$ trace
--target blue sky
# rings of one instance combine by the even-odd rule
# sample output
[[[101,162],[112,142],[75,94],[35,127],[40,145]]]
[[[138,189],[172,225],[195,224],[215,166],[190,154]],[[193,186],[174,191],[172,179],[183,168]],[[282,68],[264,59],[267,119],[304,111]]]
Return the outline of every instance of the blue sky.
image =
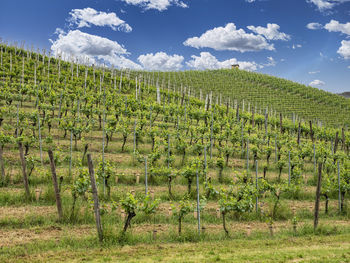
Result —
[[[151,70],[213,69],[228,67],[234,63],[238,63],[242,69],[255,71],[285,78],[333,92],[350,91],[350,0],[84,0],[39,0],[35,1],[1,0],[0,38],[11,43],[25,41],[25,45],[48,50],[67,59],[73,56],[78,57],[81,62],[102,63],[121,68],[127,67]]]

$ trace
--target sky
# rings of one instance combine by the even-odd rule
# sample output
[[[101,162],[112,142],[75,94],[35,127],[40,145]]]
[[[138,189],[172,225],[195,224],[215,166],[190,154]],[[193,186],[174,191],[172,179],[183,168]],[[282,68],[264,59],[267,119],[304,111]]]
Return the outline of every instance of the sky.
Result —
[[[199,70],[225,68],[230,68],[232,64],[239,64],[242,70],[254,71],[287,79],[336,93],[350,91],[350,0],[73,0],[37,0],[33,1],[21,0],[1,0],[0,37],[11,44],[23,42],[26,48],[44,49],[52,55],[85,63],[104,64],[111,67],[150,70]]]

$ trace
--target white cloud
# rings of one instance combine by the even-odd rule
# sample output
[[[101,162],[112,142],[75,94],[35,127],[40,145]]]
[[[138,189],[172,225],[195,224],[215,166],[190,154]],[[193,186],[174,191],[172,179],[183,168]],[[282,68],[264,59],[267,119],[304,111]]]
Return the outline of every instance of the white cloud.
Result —
[[[183,67],[182,63],[184,59],[184,57],[179,55],[167,55],[167,54],[163,52],[159,52],[154,54],[152,53],[144,55],[142,55],[138,57],[138,61],[143,65],[144,69],[149,70],[171,71],[175,70],[179,70]]]
[[[324,28],[323,27],[322,24],[313,22],[308,24],[307,25],[306,27],[311,30],[315,30]]]
[[[325,85],[325,82],[324,82],[320,80],[317,79],[312,81],[309,83],[309,86],[313,86],[316,87]]]
[[[344,59],[350,59],[350,41],[343,40],[342,42],[341,40],[341,47],[338,49],[337,53],[341,55]]]
[[[350,66],[346,67],[349,69],[350,69]]]
[[[349,22],[345,24],[339,23],[339,22],[335,20],[332,20],[323,27],[330,32],[340,32],[344,34],[350,35],[350,22]]]
[[[243,61],[239,61],[235,58],[232,58],[228,60],[223,61],[219,61],[215,56],[208,52],[201,52],[199,56],[192,55],[191,57],[192,59],[186,63],[190,68],[202,70],[208,69],[212,69],[231,68],[231,65],[235,64],[239,64],[240,69],[251,71],[255,71],[259,67],[261,67],[255,62]]]
[[[272,66],[276,66],[277,63],[276,62],[273,57],[269,56],[271,57],[267,57],[268,62],[265,64],[263,65],[267,67],[271,66],[274,67]]]
[[[246,2],[251,3],[255,2],[257,0],[245,0]]]
[[[252,26],[248,26],[247,28],[252,31],[256,33],[256,34],[263,35],[266,39],[271,40],[281,40],[285,41],[290,40],[290,36],[282,32],[279,32],[280,26],[277,24],[273,24],[269,23],[268,22],[267,27],[263,27],[259,26],[258,27]]]
[[[98,36],[85,33],[78,30],[73,30],[66,33],[59,29],[55,31],[58,33],[58,38],[52,42],[51,50],[53,51],[54,55],[63,54],[72,56],[77,57],[88,58],[91,63],[107,63],[114,66],[121,68],[126,68],[139,69],[142,67],[124,56],[129,54],[125,48],[121,45],[116,42],[103,37]]]
[[[311,74],[309,75],[313,74],[317,74],[321,72],[319,71],[311,71],[307,73]]]
[[[128,4],[140,6],[146,9],[147,10],[151,9],[155,9],[159,11],[163,11],[168,9],[169,7],[173,5],[178,6],[183,8],[187,8],[188,6],[183,1],[177,0],[121,0]]]
[[[309,3],[315,4],[319,11],[324,11],[332,9],[335,5],[347,2],[349,2],[350,0],[305,0]]]
[[[217,27],[213,29],[209,30],[204,33],[199,37],[195,37],[189,38],[183,43],[186,46],[190,46],[196,48],[211,48],[217,50],[225,50],[245,52],[248,51],[274,50],[273,44],[269,44],[263,36],[250,33],[246,33],[243,29],[237,29],[234,23],[229,23],[224,27]]]
[[[301,48],[302,46],[303,45],[299,44],[294,45],[293,43],[292,48],[293,49]]]
[[[90,27],[91,25],[100,26],[107,26],[111,27],[114,31],[118,30],[128,32],[132,31],[132,27],[118,17],[113,12],[109,13],[98,11],[92,8],[85,8],[83,9],[74,9],[69,13],[71,17],[67,20],[73,24],[78,25],[78,28],[85,27]]]

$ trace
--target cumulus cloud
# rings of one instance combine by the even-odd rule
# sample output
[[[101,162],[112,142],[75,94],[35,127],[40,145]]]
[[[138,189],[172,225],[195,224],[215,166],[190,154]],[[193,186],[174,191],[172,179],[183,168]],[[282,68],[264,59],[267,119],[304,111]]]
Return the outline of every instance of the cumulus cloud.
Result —
[[[148,54],[139,56],[138,60],[142,65],[145,69],[150,70],[171,71],[175,70],[179,70],[183,67],[182,63],[184,59],[184,57],[179,55],[173,54],[175,55],[169,55],[163,52],[159,52],[154,54],[152,53]]]
[[[313,30],[322,29],[323,27],[323,25],[319,23],[313,22],[308,24],[307,25],[306,27],[311,30]]]
[[[323,27],[330,32],[340,32],[347,35],[350,35],[350,22],[344,24],[340,23],[339,22],[335,20],[332,20]]]
[[[245,61],[239,61],[235,58],[232,58],[224,61],[220,61],[214,56],[211,53],[207,52],[201,52],[199,56],[192,55],[190,61],[186,62],[187,66],[191,68],[200,70],[211,69],[231,68],[231,65],[235,64],[239,64],[240,69],[251,71],[255,71],[256,69],[260,67],[256,62],[252,61],[253,62]]]
[[[325,85],[325,82],[322,81],[317,79],[312,81],[309,83],[309,86],[317,87]]]
[[[256,33],[256,34],[263,35],[266,39],[271,40],[281,40],[285,41],[290,40],[290,36],[285,33],[281,32],[279,32],[280,26],[277,24],[269,23],[268,22],[267,27],[263,27],[259,26],[258,27],[252,26],[253,25],[246,27],[250,30]]]
[[[317,74],[321,72],[319,71],[311,71],[307,73],[311,74]]]
[[[213,29],[209,30],[204,33],[199,37],[195,37],[189,38],[183,43],[186,46],[190,46],[196,48],[211,48],[217,50],[226,50],[243,52],[250,51],[274,50],[274,45],[267,42],[267,41],[263,36],[245,32],[243,29],[237,29],[234,23],[229,23],[224,27],[217,27]]]
[[[54,41],[52,41],[51,49],[55,55],[62,54],[71,56],[84,58],[88,58],[91,63],[107,63],[111,65],[120,68],[124,68],[139,69],[142,67],[124,56],[129,54],[125,48],[121,45],[115,41],[110,40],[106,38],[81,32],[80,30],[72,30],[67,33],[59,29],[57,30],[58,38]]]
[[[341,47],[338,49],[337,53],[341,55],[344,59],[350,59],[350,41],[343,40],[342,42],[341,40]]]
[[[69,13],[71,17],[67,20],[72,24],[77,25],[78,28],[85,27],[90,27],[91,25],[100,26],[107,26],[111,27],[114,31],[118,30],[127,32],[131,32],[132,30],[131,26],[126,23],[126,22],[122,20],[113,12],[109,13],[98,11],[90,7],[82,9],[74,9]]]
[[[147,10],[151,9],[155,9],[159,11],[164,11],[168,9],[172,5],[184,8],[187,8],[188,6],[187,4],[182,1],[178,0],[121,0],[128,4],[139,6]]]
[[[306,0],[307,2],[315,5],[319,11],[323,12],[324,11],[332,9],[335,6],[342,3],[349,2],[350,0]]]

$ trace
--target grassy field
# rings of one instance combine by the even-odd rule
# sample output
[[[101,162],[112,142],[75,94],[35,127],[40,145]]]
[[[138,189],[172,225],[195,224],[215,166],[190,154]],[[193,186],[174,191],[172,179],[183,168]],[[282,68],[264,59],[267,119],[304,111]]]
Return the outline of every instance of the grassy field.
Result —
[[[305,230],[305,235],[290,237],[285,233],[281,233],[274,237],[268,237],[263,233],[254,233],[249,237],[238,236],[233,239],[225,238],[214,241],[202,241],[198,240],[188,243],[171,242],[166,244],[156,241],[145,243],[137,243],[130,245],[108,244],[101,246],[91,236],[81,237],[70,229],[61,230],[63,233],[58,242],[58,237],[49,236],[50,230],[42,231],[40,240],[32,240],[27,243],[20,245],[13,244],[6,248],[2,247],[0,257],[1,262],[114,262],[338,262],[350,262],[350,233],[331,233],[326,231],[320,235],[307,234]],[[74,233],[74,238],[68,237]],[[56,231],[51,228],[51,232]]]

